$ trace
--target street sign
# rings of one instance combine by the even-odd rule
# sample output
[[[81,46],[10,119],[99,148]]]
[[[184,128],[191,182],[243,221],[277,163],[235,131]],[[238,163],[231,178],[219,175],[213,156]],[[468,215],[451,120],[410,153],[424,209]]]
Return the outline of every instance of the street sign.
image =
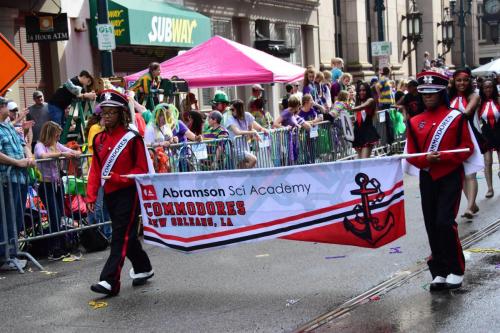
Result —
[[[384,67],[390,67],[389,61],[389,57],[388,55],[378,56],[378,66],[381,72]]]
[[[391,42],[381,41],[383,42],[372,42],[371,45],[372,52],[372,56],[378,56],[391,55],[392,53],[392,46]]]
[[[4,96],[3,95],[9,87],[13,85],[15,81],[25,73],[31,66],[26,60],[14,47],[0,32],[0,51],[3,66],[0,66],[0,95]]]
[[[115,39],[114,28],[112,24],[97,24],[96,28],[97,32],[98,49],[102,51],[108,51],[116,49],[116,44]]]

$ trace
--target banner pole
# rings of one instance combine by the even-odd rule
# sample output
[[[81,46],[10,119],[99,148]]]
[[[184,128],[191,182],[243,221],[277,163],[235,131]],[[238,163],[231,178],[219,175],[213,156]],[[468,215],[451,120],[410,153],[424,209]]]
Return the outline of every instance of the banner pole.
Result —
[[[392,158],[396,157],[398,158],[405,159],[417,157],[424,156],[430,153],[431,152],[422,152],[424,153],[403,154],[397,155],[393,155]],[[469,152],[471,148],[463,148],[459,149],[448,150],[440,151],[436,151],[439,153],[456,153]],[[120,175],[120,177],[129,178],[129,179],[133,179],[140,176],[144,176],[146,174],[128,174],[126,175]],[[111,176],[105,176],[101,179],[107,180],[111,178]],[[370,158],[366,159],[367,160]]]

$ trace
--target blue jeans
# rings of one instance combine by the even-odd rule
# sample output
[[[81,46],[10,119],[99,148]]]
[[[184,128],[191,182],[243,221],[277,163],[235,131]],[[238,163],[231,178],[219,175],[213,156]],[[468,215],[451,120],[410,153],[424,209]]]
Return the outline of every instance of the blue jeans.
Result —
[[[57,106],[52,104],[48,104],[49,116],[51,121],[53,121],[57,123],[62,127],[63,127],[65,119],[65,110],[63,110]]]
[[[3,200],[1,204],[0,215],[0,242],[5,241],[4,234],[4,224],[6,224],[7,234],[8,239],[11,246],[10,249],[10,256],[17,256],[17,249],[15,241],[18,232],[24,229],[24,215],[27,193],[27,184],[11,183],[11,189],[8,188],[7,184],[1,184],[1,189],[3,192]],[[0,262],[3,261],[6,251],[6,246],[0,246]],[[5,221],[4,218],[4,212],[5,214]]]
[[[98,191],[97,199],[95,203],[95,209],[94,213],[88,213],[88,221],[89,225],[98,223],[102,223],[110,220],[109,212],[103,199],[104,195],[104,190],[101,186]],[[110,223],[102,226],[102,231],[108,239],[111,237],[112,231]]]

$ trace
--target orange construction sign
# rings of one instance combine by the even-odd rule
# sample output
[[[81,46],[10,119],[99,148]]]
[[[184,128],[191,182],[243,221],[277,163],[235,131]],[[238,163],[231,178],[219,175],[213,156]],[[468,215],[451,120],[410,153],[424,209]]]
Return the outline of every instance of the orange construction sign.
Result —
[[[20,78],[31,66],[26,60],[14,47],[0,32],[0,63],[2,64],[0,67],[0,96],[3,96],[7,89],[14,84],[14,82]]]

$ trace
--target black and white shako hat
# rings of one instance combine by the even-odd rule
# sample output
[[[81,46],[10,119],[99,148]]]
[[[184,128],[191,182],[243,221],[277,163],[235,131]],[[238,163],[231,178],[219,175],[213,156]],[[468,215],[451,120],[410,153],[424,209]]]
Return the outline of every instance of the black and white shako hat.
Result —
[[[120,93],[114,90],[103,90],[99,96],[98,100],[100,107],[106,107],[104,106],[115,107],[121,107],[128,108],[128,98]]]
[[[431,94],[439,92],[442,90],[447,88],[449,82],[448,77],[440,73],[431,71],[425,71],[417,74],[417,80],[418,84],[417,89],[419,93],[424,94]]]

